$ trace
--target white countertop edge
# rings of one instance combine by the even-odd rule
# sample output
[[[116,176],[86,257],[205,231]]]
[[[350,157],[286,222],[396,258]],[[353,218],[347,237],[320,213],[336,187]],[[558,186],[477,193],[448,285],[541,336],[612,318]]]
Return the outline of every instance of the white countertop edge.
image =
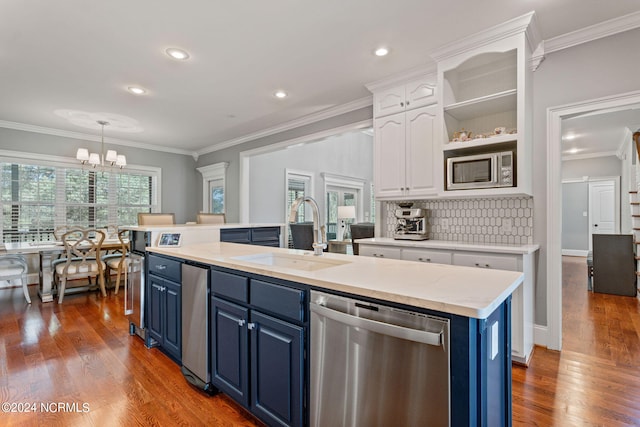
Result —
[[[399,240],[391,238],[379,237],[374,238],[356,239],[355,243],[391,246],[430,249],[457,250],[485,252],[516,254],[532,254],[539,250],[540,246],[536,244],[528,245],[489,244],[483,243],[477,243],[435,240],[423,240],[419,241],[405,240]]]
[[[285,223],[227,223],[223,224],[183,224],[161,225],[144,225],[140,226],[138,225],[120,226],[119,228],[124,230],[141,231],[168,231],[200,228],[207,229],[223,229],[246,228],[277,227],[284,227]]]
[[[497,270],[480,270],[470,267],[418,263],[407,261],[334,254],[326,254],[322,256],[331,259],[352,260],[348,264],[311,272],[302,271],[273,266],[269,266],[233,259],[246,253],[250,254],[270,252],[276,249],[228,243],[210,243],[178,248],[148,248],[149,252],[157,253],[201,263],[304,284],[327,291],[338,291],[358,296],[365,297],[467,317],[481,319],[487,318],[525,280],[522,273]],[[379,284],[370,287],[347,277],[361,277],[362,273],[354,273],[353,268],[362,263],[363,271],[379,268],[408,269],[412,270],[415,278],[416,268],[423,277],[429,277],[429,270],[441,268],[469,270],[468,278],[480,275],[495,275],[501,278],[500,292],[492,296],[490,302],[479,302],[479,298],[442,295],[429,298],[415,294],[411,296],[411,291],[395,292],[390,288],[381,288]],[[206,254],[208,248],[215,248],[215,245],[231,246],[230,255]],[[280,249],[283,253],[302,254],[307,251]],[[482,284],[474,283],[468,286],[476,292]],[[418,289],[423,295],[426,289]],[[454,302],[456,298],[463,302]],[[435,287],[442,286],[439,282]]]

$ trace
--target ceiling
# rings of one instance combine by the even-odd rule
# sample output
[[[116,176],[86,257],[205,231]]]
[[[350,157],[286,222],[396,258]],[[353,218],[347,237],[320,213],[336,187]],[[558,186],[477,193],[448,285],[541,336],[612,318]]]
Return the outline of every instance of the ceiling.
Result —
[[[92,124],[97,117],[125,125],[105,129],[106,139],[134,142],[146,147],[189,153],[206,152],[214,146],[370,96],[364,85],[413,68],[431,65],[429,51],[535,9],[542,39],[547,39],[639,10],[638,0],[487,0],[483,1],[387,0],[246,0],[238,1],[196,0],[181,2],[164,0],[56,1],[28,0],[3,0],[0,4],[0,125],[19,124],[99,136],[99,126]],[[164,51],[171,47],[186,49],[192,57],[185,61],[171,60]],[[61,111],[89,120],[91,129],[71,123]],[[381,45],[391,49],[387,57],[376,57],[372,52]],[[136,85],[148,90],[145,95],[132,95],[126,89]],[[290,94],[286,99],[278,99],[272,94],[281,88]]]
[[[562,150],[563,158],[570,159],[608,155],[622,150],[624,143],[630,141],[630,134],[640,129],[640,105],[629,108],[590,112],[566,119],[562,121]]]

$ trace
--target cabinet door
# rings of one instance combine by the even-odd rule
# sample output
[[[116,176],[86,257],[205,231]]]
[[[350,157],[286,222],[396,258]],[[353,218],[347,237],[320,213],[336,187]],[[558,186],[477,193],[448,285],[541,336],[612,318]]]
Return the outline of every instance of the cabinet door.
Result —
[[[520,271],[518,264],[518,255],[502,254],[491,254],[489,255],[481,253],[454,253],[453,258],[453,264],[457,265],[484,268],[505,270],[514,271]]]
[[[376,245],[368,245],[360,244],[359,251],[359,256],[368,256],[382,258],[401,259],[401,249],[398,247],[387,247]]]
[[[435,156],[434,153],[437,106],[433,105],[406,112],[406,140],[405,163],[405,186],[407,191],[407,195],[417,197],[422,196],[433,195],[437,193],[435,178],[434,167]]]
[[[164,312],[163,308],[164,302],[164,280],[156,277],[152,275],[148,275],[149,287],[148,321],[148,332],[151,338],[158,342],[158,345],[163,346],[164,324]]]
[[[403,248],[401,256],[403,260],[415,261],[428,263],[451,264],[452,262],[452,252],[450,251],[439,250],[421,249],[407,249]]]
[[[405,106],[407,110],[437,103],[436,92],[436,85],[426,81],[423,79],[410,82],[405,85]]]
[[[404,113],[394,115],[375,120],[374,124],[375,128],[374,143],[374,185],[376,197],[397,197],[403,195],[405,183],[405,117]]]
[[[248,337],[247,325],[248,321],[248,309],[213,296],[211,302],[211,318],[210,322],[211,338],[210,344],[212,383],[218,388],[246,407],[249,407],[249,378]]]
[[[164,293],[165,302],[164,329],[163,342],[162,347],[176,359],[180,361],[182,356],[181,333],[181,285],[165,280],[164,285],[165,290]]]
[[[404,85],[400,86],[374,93],[374,117],[380,117],[401,112],[405,110],[405,89]]]
[[[253,327],[251,334],[251,368],[252,372],[251,393],[251,411],[271,425],[278,425],[299,426],[303,425],[303,411],[302,407],[304,374],[303,351],[304,335],[303,328],[263,314],[252,310],[251,319]]]

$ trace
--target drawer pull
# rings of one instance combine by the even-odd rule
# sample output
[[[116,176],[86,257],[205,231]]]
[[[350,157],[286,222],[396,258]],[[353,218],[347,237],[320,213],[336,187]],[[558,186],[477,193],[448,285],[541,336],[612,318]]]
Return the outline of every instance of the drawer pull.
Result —
[[[168,267],[165,265],[157,265],[154,267],[158,270],[164,270]]]

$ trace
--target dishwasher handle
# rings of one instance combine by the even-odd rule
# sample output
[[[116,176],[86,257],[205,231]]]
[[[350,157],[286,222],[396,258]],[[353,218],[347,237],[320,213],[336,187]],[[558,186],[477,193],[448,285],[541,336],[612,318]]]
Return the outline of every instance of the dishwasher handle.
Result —
[[[391,324],[368,319],[351,315],[322,306],[315,303],[310,303],[310,310],[320,315],[344,324],[365,329],[374,332],[403,339],[431,345],[436,346],[443,346],[443,332],[432,332],[403,327]]]

